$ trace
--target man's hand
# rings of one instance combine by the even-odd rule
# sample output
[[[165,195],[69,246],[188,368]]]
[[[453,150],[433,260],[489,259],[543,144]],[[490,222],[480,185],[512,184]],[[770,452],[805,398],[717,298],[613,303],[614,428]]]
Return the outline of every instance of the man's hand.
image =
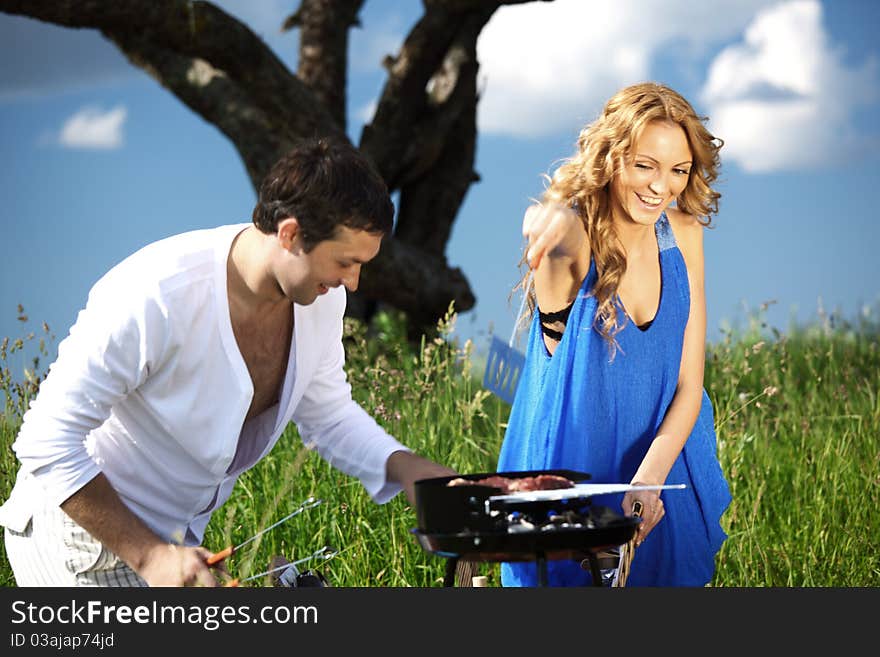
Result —
[[[156,545],[149,551],[148,555],[138,573],[151,587],[158,586],[170,586],[174,587],[191,586],[213,587],[218,585],[213,573],[206,563],[207,559],[211,556],[211,552],[203,547],[186,547],[170,544]],[[220,571],[225,572],[225,568],[221,567]]]
[[[202,547],[186,547],[173,545],[158,536],[125,506],[105,476],[99,474],[60,505],[61,509],[90,534],[126,563],[151,586],[217,586],[216,578],[206,562],[212,552]]]
[[[386,475],[389,480],[398,482],[402,487],[411,505],[415,505],[415,490],[414,485],[417,480],[439,477],[450,476],[458,474],[455,470],[439,464],[410,452],[404,451],[395,451],[388,459],[386,465]]]

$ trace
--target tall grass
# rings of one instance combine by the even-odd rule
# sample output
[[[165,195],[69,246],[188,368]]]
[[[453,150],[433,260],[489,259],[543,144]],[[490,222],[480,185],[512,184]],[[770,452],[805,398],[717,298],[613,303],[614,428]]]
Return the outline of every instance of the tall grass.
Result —
[[[820,315],[818,323],[804,328],[793,327],[785,335],[771,329],[769,337],[758,316],[739,337],[729,333],[708,351],[706,385],[715,406],[721,460],[732,489],[733,501],[724,519],[730,535],[719,555],[715,583],[720,586],[880,586],[880,519],[876,512],[880,498],[880,326],[869,314],[852,324],[834,316]]]
[[[854,326],[827,318],[814,327],[794,328],[785,335],[766,330],[757,316],[749,328],[727,335],[707,349],[706,386],[715,407],[720,458],[734,497],[722,521],[730,536],[717,557],[716,586],[880,586],[880,521],[875,511],[880,505],[880,362],[877,323],[865,320]],[[446,561],[421,549],[414,537],[415,513],[401,494],[385,505],[375,505],[358,484],[303,447],[292,425],[266,459],[242,476],[229,502],[215,514],[206,532],[205,545],[215,549],[244,540],[314,496],[324,501],[266,534],[230,559],[229,570],[241,578],[267,570],[272,555],[300,559],[327,545],[340,551],[330,562],[306,562],[299,567],[321,569],[333,586],[440,586]],[[455,340],[453,313],[439,325],[437,338],[426,338],[415,348],[406,343],[406,326],[399,316],[383,313],[369,329],[349,318],[345,323],[346,366],[356,399],[391,433],[419,453],[466,473],[493,471],[510,407],[480,388],[480,372],[473,372],[473,345]],[[2,351],[6,408],[0,428],[0,499],[8,495],[16,467],[11,448],[23,409],[36,388],[16,387]],[[15,585],[4,553],[0,546],[0,585]],[[490,585],[498,585],[497,564],[479,564]],[[35,368],[29,367],[32,384],[40,382]],[[266,584],[261,578],[247,585]]]

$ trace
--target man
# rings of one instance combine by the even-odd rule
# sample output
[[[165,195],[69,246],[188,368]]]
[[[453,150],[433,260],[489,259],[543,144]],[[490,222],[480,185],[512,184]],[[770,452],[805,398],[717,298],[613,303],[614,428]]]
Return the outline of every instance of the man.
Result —
[[[212,553],[200,545],[211,514],[228,499],[238,476],[268,453],[290,421],[295,422],[303,439],[339,470],[358,478],[376,503],[385,503],[404,488],[412,503],[416,479],[453,474],[453,470],[417,456],[386,433],[352,398],[343,368],[342,323],[346,289],[356,290],[361,267],[378,253],[383,235],[392,229],[393,207],[384,182],[352,146],[323,139],[305,141],[274,165],[261,187],[252,222],[186,233],[150,244],[115,266],[94,286],[25,419],[13,447],[21,465],[13,492],[0,511],[8,556],[19,586],[217,585],[206,559]]]

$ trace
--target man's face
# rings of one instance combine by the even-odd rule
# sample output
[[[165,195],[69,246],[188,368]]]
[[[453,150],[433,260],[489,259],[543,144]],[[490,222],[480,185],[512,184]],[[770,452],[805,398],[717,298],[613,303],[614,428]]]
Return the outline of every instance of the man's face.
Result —
[[[320,242],[310,251],[298,250],[295,256],[296,262],[284,267],[289,272],[283,281],[279,276],[279,283],[288,298],[301,305],[312,304],[318,296],[327,293],[329,289],[343,285],[350,291],[355,291],[358,286],[361,266],[376,256],[380,249],[382,234],[339,226],[332,238]]]

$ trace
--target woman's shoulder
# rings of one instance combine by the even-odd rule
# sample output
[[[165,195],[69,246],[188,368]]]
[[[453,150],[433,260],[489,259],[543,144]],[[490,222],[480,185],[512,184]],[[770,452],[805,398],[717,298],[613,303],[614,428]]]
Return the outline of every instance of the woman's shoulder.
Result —
[[[676,208],[667,208],[666,212],[668,220],[686,267],[691,277],[701,279],[704,265],[703,246],[703,230],[704,226],[695,215],[691,215]]]
[[[670,206],[666,211],[667,218],[680,249],[686,260],[693,256],[702,253],[703,234],[704,224],[700,222],[696,216]]]
[[[695,215],[689,214],[675,207],[668,207],[665,211],[670,225],[676,233],[685,231],[698,232],[703,228],[703,224],[698,219]]]

